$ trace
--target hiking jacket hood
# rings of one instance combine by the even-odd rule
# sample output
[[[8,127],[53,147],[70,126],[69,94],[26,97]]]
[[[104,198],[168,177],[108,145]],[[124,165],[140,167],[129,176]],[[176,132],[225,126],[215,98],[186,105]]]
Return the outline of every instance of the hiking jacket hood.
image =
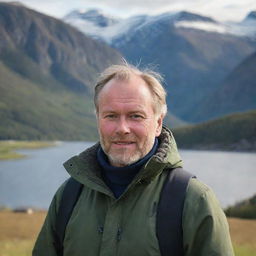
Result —
[[[159,140],[159,147],[156,153],[141,169],[120,197],[117,200],[102,179],[100,167],[97,161],[96,154],[99,147],[98,143],[64,163],[64,167],[72,177],[84,185],[83,189],[74,209],[66,229],[64,243],[64,256],[98,256],[161,256],[156,233],[156,222],[157,206],[161,190],[166,176],[172,168],[182,167],[182,161],[178,153],[175,141],[171,133],[167,128],[163,128]],[[233,255],[227,223],[225,216],[211,189],[196,179],[191,179],[188,186],[185,199],[182,224],[183,228],[183,245],[186,256],[221,255],[226,256]],[[62,193],[65,183],[57,191],[52,201],[46,219],[33,250],[33,256],[45,255],[50,256],[57,256],[54,246],[55,221]]]

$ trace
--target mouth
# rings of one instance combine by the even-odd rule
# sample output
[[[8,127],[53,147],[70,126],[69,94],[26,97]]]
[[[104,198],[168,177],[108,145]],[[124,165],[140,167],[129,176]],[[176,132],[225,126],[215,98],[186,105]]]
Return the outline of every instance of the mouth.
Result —
[[[133,144],[136,142],[130,141],[114,141],[113,143],[117,145],[128,145]]]
[[[116,141],[112,142],[114,146],[119,147],[128,147],[135,144],[135,142],[133,141]]]

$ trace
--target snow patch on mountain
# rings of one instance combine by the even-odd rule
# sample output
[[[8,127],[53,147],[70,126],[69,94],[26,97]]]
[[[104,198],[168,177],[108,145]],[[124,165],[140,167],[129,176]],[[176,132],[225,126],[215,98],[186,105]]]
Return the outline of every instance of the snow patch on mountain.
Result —
[[[111,41],[116,39],[116,38],[128,33],[132,30],[135,31],[140,28],[144,25],[149,23],[153,21],[150,16],[144,15],[138,16],[134,16],[129,18],[123,19],[119,18],[115,18],[113,22],[107,26],[101,26],[97,20],[100,16],[94,12],[95,16],[88,19],[88,12],[84,13],[80,11],[76,11],[64,17],[65,22],[69,23],[78,29],[82,32],[91,36],[95,38],[100,39],[106,42],[111,43]]]
[[[225,22],[221,23],[215,22],[216,23],[211,22],[197,21],[180,21],[175,23],[175,27],[180,27],[196,29],[211,32],[213,32],[225,34],[231,34],[236,36],[240,36],[247,37],[256,38],[256,11],[249,13],[247,17],[242,21],[237,23],[233,22]]]
[[[130,17],[125,19],[111,16],[104,13],[98,10],[93,9],[88,11],[78,10],[73,11],[64,17],[65,22],[70,24],[77,28],[82,32],[89,35],[94,38],[102,40],[110,44],[125,34],[128,35],[155,23],[166,23],[171,24],[178,28],[188,28],[202,30],[202,31],[236,35],[237,36],[241,36],[256,37],[256,16],[255,12],[251,12],[242,22],[238,23],[225,22],[225,23],[218,22],[210,18],[187,12],[164,13],[159,15],[153,16],[143,15]]]
[[[231,34],[236,36],[251,37],[253,37],[252,38],[256,36],[256,21],[252,22],[242,23],[238,23],[214,24],[210,22],[196,22],[198,21],[193,22],[181,21],[182,22],[178,22],[174,25],[177,27],[181,27],[195,29],[202,30],[208,32],[213,32],[225,34]]]
[[[196,21],[193,22],[189,21],[180,21],[182,22],[177,22],[175,25],[175,27],[180,27],[196,29],[201,30],[212,32],[221,33],[226,33],[227,31],[226,26],[221,25],[223,24],[218,24],[210,22],[206,22]]]

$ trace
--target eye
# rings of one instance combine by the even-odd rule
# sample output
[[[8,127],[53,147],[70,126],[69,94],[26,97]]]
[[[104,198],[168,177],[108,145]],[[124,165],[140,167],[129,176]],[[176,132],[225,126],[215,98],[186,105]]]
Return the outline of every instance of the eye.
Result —
[[[103,117],[106,119],[114,119],[118,116],[115,114],[108,114]]]
[[[130,115],[130,118],[136,120],[144,119],[144,117],[142,115],[138,114],[134,114]]]

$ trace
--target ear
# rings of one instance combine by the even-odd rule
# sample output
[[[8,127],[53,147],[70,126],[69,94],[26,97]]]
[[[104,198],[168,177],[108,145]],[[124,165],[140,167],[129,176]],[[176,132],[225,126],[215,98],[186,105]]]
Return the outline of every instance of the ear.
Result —
[[[160,115],[157,120],[157,125],[156,132],[155,136],[157,137],[161,134],[163,121],[163,115]]]

